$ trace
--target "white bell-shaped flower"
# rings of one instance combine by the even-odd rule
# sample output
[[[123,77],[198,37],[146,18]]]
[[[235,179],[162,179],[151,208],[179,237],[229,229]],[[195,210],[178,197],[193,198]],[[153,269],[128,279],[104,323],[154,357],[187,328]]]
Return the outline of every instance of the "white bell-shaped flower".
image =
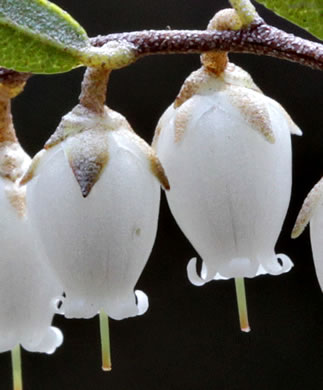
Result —
[[[291,191],[291,146],[290,133],[302,134],[285,111],[278,103],[263,94],[254,83],[248,73],[229,62],[224,72],[218,75],[204,67],[190,75],[184,84],[174,104],[170,106],[162,116],[157,127],[153,144],[169,179],[171,189],[167,194],[169,206],[178,224],[203,260],[202,273],[198,275],[196,269],[196,259],[192,259],[188,266],[188,276],[193,284],[200,285],[213,279],[251,277],[267,273],[275,275],[291,270],[292,263],[288,257],[282,254],[276,255],[274,250],[288,207]]]
[[[62,342],[63,336],[59,329],[50,325],[56,309],[57,298],[62,294],[62,288],[54,276],[37,244],[37,240],[31,229],[30,222],[25,213],[25,186],[20,187],[18,181],[28,166],[30,159],[17,142],[2,142],[0,146],[0,242],[1,249],[0,256],[0,352],[10,351],[20,343],[27,351],[53,353]]]
[[[48,256],[63,285],[66,296],[60,309],[67,318],[90,318],[102,310],[111,318],[121,319],[142,314],[148,308],[148,300],[144,292],[138,291],[134,295],[134,288],[152,249],[156,234],[159,209],[160,193],[159,179],[167,188],[168,183],[154,151],[134,133],[127,121],[119,114],[105,107],[102,113],[98,114],[79,105],[64,117],[56,132],[46,144],[45,149],[36,156],[30,170],[24,178],[24,182],[29,181],[27,192],[27,205]]]
[[[299,236],[303,231],[308,223],[310,223],[310,237],[314,262],[318,280],[323,292],[323,178],[322,178],[309,193],[304,202],[301,210],[298,216],[292,233],[292,237],[295,238]]]

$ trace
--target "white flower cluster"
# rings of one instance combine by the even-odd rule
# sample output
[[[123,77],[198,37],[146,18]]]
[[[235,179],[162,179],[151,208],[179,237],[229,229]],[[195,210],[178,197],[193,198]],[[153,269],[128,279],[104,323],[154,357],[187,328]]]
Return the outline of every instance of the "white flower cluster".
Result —
[[[124,117],[107,107],[99,114],[80,104],[63,118],[57,130],[29,166],[29,158],[16,143],[2,143],[0,149],[1,264],[0,285],[0,351],[10,350],[19,343],[28,350],[51,353],[63,341],[61,332],[50,325],[53,315],[58,312],[68,318],[90,318],[102,310],[115,320],[143,314],[148,308],[148,296],[134,288],[151,252],[156,235],[160,196],[160,183],[166,189],[168,202],[176,221],[203,260],[201,275],[196,270],[196,259],[191,260],[187,268],[189,278],[193,284],[201,285],[214,279],[253,277],[263,274],[277,275],[290,270],[293,264],[285,254],[276,255],[274,250],[289,204],[291,192],[291,134],[302,134],[280,105],[263,94],[245,71],[230,63],[220,75],[203,67],[188,77],[175,101],[162,116],[157,127],[152,148],[136,135]],[[305,204],[295,228],[298,233],[311,218],[311,237],[319,278],[323,284],[322,234],[323,230],[322,179]]]

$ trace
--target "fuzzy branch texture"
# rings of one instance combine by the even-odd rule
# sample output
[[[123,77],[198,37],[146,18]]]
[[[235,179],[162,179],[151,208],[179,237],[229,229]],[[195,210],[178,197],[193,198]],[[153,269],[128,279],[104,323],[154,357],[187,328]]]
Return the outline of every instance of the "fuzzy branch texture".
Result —
[[[323,45],[315,42],[300,38],[271,26],[265,23],[262,19],[259,18],[246,28],[236,31],[211,31],[163,30],[159,31],[153,30],[147,30],[136,32],[113,34],[92,38],[91,42],[93,46],[100,47],[106,43],[112,41],[125,41],[134,45],[136,49],[138,59],[145,56],[156,54],[199,53],[217,50],[270,56],[295,62],[319,70],[323,70]]]

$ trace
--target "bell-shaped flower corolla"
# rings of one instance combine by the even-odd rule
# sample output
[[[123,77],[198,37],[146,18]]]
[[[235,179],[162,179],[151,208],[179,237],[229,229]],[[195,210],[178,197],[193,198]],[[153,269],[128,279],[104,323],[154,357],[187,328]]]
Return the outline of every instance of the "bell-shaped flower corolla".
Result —
[[[156,235],[160,197],[160,181],[168,188],[168,183],[155,152],[141,139],[135,134],[124,117],[105,106],[103,114],[97,114],[79,105],[63,118],[57,130],[34,160],[23,182],[28,182],[27,204],[37,230],[51,263],[63,285],[66,296],[61,307],[62,313],[68,318],[90,318],[102,310],[111,318],[118,319],[139,315],[145,312],[148,306],[148,300],[144,292],[138,291],[134,295],[134,288],[151,252]]]
[[[309,193],[304,202],[301,210],[298,216],[292,233],[292,237],[295,238],[299,236],[303,231],[308,223],[310,223],[310,237],[312,250],[316,272],[316,274],[322,290],[323,292],[323,178],[320,180]]]
[[[62,342],[63,338],[59,329],[50,325],[56,310],[57,299],[61,295],[62,289],[37,245],[37,240],[31,229],[30,222],[25,213],[25,186],[19,186],[19,180],[29,164],[30,159],[17,142],[5,142],[0,144],[0,244],[1,248],[0,257],[0,352],[10,351],[20,343],[27,351],[53,353]]]
[[[169,206],[178,224],[203,260],[202,273],[198,275],[196,269],[196,259],[192,259],[188,266],[188,276],[193,284],[200,285],[213,279],[251,277],[266,273],[276,275],[290,270],[293,262],[284,254],[275,255],[274,249],[288,208],[291,191],[291,144],[290,133],[302,134],[285,111],[277,102],[264,95],[254,83],[248,73],[229,62],[224,72],[218,75],[204,67],[191,74],[184,84],[174,104],[170,106],[162,116],[157,127],[153,144],[169,179],[171,189],[167,194]]]

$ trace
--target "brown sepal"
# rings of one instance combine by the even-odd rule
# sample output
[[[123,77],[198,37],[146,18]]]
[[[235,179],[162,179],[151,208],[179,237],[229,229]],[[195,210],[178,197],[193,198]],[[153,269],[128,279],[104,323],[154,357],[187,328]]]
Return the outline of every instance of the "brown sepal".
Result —
[[[68,161],[75,177],[80,187],[83,198],[87,197],[95,184],[99,179],[103,171],[109,160],[107,139],[104,133],[93,130],[89,130],[78,134],[71,138],[63,146],[68,159]]]

